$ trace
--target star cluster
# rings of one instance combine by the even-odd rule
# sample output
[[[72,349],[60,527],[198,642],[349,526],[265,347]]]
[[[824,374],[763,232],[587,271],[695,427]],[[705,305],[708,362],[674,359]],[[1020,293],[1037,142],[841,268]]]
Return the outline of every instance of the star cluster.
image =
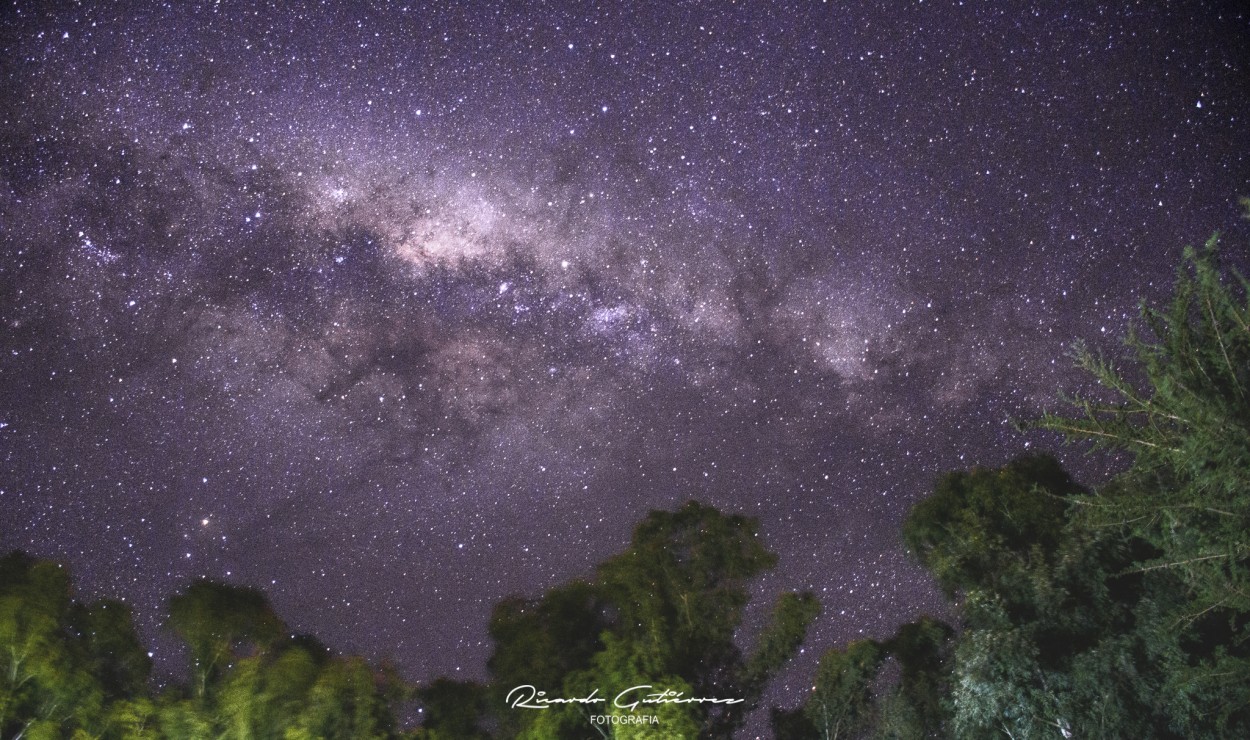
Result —
[[[533,593],[587,572],[623,544],[646,510],[695,499],[756,517],[781,563],[760,590],[813,589],[825,605],[803,659],[859,634],[880,635],[942,601],[898,541],[897,524],[941,471],[1001,461],[1052,439],[1016,433],[1010,419],[1034,416],[1079,382],[1064,352],[1079,337],[1112,354],[1140,300],[1166,296],[1180,247],[1222,229],[1230,243],[1247,243],[1234,201],[1250,190],[1247,16],[1196,3],[1114,9],[1065,4],[1027,9],[945,2],[847,7],[828,3],[440,3],[279,6],[242,2],[88,7],[20,2],[8,6],[0,71],[0,317],[0,544],[69,562],[84,593],[125,598],[155,636],[163,597],[198,575],[263,587],[286,619],[342,650],[394,658],[409,679],[483,675],[490,605],[509,592]],[[1092,482],[1115,463],[1065,455]]]

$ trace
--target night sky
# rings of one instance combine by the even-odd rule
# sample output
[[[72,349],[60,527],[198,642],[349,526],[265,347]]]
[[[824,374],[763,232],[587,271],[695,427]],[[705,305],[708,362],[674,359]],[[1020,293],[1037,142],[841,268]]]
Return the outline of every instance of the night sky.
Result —
[[[1078,338],[1114,355],[1139,301],[1166,298],[1181,249],[1221,230],[1231,253],[1250,242],[1236,199],[1250,193],[1250,18],[1200,3],[1140,3],[1125,11],[1082,3],[920,3],[848,8],[818,3],[456,3],[279,8],[234,2],[113,7],[23,2],[6,5],[0,46],[0,545],[69,563],[82,598],[115,597],[130,602],[165,674],[177,670],[158,637],[164,598],[199,575],[264,588],[285,620],[342,651],[394,659],[406,678],[484,677],[490,607],[508,593],[538,594],[621,550],[644,513],[695,499],[754,517],[781,562],[757,591],[764,602],[783,589],[813,589],[826,608],[779,694],[797,703],[819,652],[859,635],[887,636],[902,621],[944,608],[934,586],[902,550],[897,526],[941,472],[1056,447],[1054,439],[1013,429],[1084,382],[1065,355]],[[1115,465],[1066,448],[1062,459],[1091,484]]]

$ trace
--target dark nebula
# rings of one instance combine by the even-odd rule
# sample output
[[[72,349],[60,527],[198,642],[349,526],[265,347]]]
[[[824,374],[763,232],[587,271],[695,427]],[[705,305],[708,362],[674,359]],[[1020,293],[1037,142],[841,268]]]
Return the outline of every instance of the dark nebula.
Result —
[[[313,8],[229,2],[114,5],[25,2],[6,4],[0,63],[0,545],[69,563],[82,595],[130,601],[166,674],[178,667],[161,653],[161,600],[199,575],[265,588],[284,618],[341,650],[394,659],[408,679],[484,676],[489,608],[507,593],[537,594],[620,550],[644,512],[694,499],[756,518],[781,563],[760,589],[813,589],[825,609],[777,700],[798,702],[818,653],[859,634],[882,635],[916,614],[944,609],[935,588],[901,549],[897,524],[939,473],[1052,447],[1089,483],[1116,464],[1014,429],[1084,382],[1065,355],[1078,338],[1113,356],[1139,301],[1165,298],[1182,248],[1221,230],[1234,257],[1248,244],[1236,197],[1250,194],[1250,18],[1199,2],[1110,7],[929,2],[901,5],[698,3],[329,4]]]

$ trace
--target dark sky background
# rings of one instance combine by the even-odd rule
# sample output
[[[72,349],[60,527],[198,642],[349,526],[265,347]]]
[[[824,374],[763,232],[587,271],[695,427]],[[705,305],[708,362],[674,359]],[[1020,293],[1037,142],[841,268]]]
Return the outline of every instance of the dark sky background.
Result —
[[[490,606],[507,593],[539,594],[621,549],[644,512],[694,499],[760,518],[763,536],[781,560],[758,594],[811,588],[826,607],[779,696],[797,703],[819,651],[942,608],[934,587],[902,551],[897,525],[939,473],[1054,446],[1054,439],[1015,432],[1009,419],[1032,417],[1083,382],[1064,354],[1077,338],[1114,354],[1139,300],[1166,297],[1181,248],[1223,230],[1230,253],[1246,253],[1236,197],[1250,192],[1250,19],[1211,4],[973,3],[562,3],[273,6],[235,2],[97,7],[22,1],[6,5],[0,40],[0,545],[68,562],[83,597],[125,598],[154,639],[166,596],[199,575],[265,588],[285,619],[343,651],[393,657],[407,678],[483,677]],[[1069,448],[1062,457],[1092,483],[1110,466]]]

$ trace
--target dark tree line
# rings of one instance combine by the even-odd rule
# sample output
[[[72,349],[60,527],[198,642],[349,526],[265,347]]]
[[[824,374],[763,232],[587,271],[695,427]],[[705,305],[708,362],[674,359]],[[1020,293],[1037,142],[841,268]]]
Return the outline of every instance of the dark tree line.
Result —
[[[57,564],[14,553],[0,559],[0,737],[17,739],[158,738],[383,738],[395,735],[393,708],[406,689],[390,670],[371,667],[359,658],[337,657],[312,637],[292,635],[259,591],[199,580],[169,600],[169,626],[184,642],[191,660],[186,684],[154,694],[148,682],[151,663],[132,626],[130,609],[117,601],[101,601],[88,605],[72,602],[68,570]]]
[[[777,738],[899,738],[1250,737],[1250,305],[1246,280],[1217,266],[1213,240],[1203,252],[1187,251],[1170,306],[1143,310],[1141,326],[1127,339],[1137,361],[1124,369],[1080,349],[1076,358],[1102,385],[1098,397],[1073,399],[1075,414],[1046,416],[1033,425],[1134,455],[1131,469],[1094,492],[1075,483],[1053,458],[1031,455],[999,468],[949,473],[904,521],[902,539],[954,604],[958,619],[953,627],[927,617],[903,626],[890,639],[855,641],[822,657],[811,694],[796,710],[771,710]],[[738,644],[750,583],[777,563],[758,538],[757,522],[692,502],[674,512],[653,511],[637,526],[629,548],[599,565],[591,578],[556,587],[536,599],[508,598],[496,606],[489,625],[495,647],[484,684],[441,679],[411,688],[386,667],[334,654],[313,637],[293,635],[259,591],[199,580],[169,600],[166,625],[184,642],[189,662],[183,683],[155,691],[149,679],[151,663],[135,632],[128,607],[117,602],[76,603],[66,568],[16,552],[0,559],[0,739],[312,738],[727,738],[759,704],[769,681],[794,654],[821,608],[810,594],[783,594],[748,654]],[[735,702],[615,706],[614,693],[637,686]],[[508,697],[519,685],[557,697],[602,697],[601,703],[555,703],[544,709],[510,708]],[[656,715],[659,725],[591,724],[591,715]],[[421,726],[403,731],[395,718],[411,702],[420,709]]]
[[[769,679],[797,649],[819,608],[811,594],[783,594],[753,652],[744,655],[735,644],[750,581],[777,563],[759,541],[756,521],[691,502],[675,512],[652,512],[636,528],[630,548],[598,566],[594,579],[569,583],[532,600],[510,598],[497,605],[489,627],[496,646],[489,664],[491,680],[484,685],[440,679],[419,687],[406,686],[389,668],[371,666],[360,658],[335,656],[313,637],[293,635],[259,591],[201,579],[168,600],[167,626],[184,642],[189,661],[184,683],[154,693],[149,683],[151,663],[134,630],[129,609],[119,602],[74,603],[67,569],[14,552],[0,560],[0,739],[194,738],[311,740],[315,738],[584,738],[591,734],[646,737],[656,729],[608,724],[596,730],[588,715],[655,715],[662,737],[728,737],[758,703]],[[596,705],[566,704],[543,710],[511,709],[504,700],[513,688],[529,684],[553,697],[588,697],[597,689],[604,700]],[[629,709],[613,705],[616,692],[645,685],[680,697],[734,698],[734,703],[666,703]],[[421,727],[401,731],[395,717],[412,701],[420,708]],[[633,692],[642,701],[651,690]]]
[[[1096,398],[1072,398],[1075,413],[1046,415],[1035,425],[1100,447],[1133,453],[1131,469],[1093,493],[1079,486],[1049,457],[1027,457],[999,469],[951,473],[940,480],[933,496],[914,506],[903,527],[904,542],[958,607],[959,631],[925,620],[905,626],[891,640],[854,642],[823,657],[813,693],[799,709],[772,713],[777,735],[786,738],[926,737],[1007,738],[1142,737],[1209,738],[1250,737],[1250,302],[1245,278],[1218,268],[1214,238],[1202,252],[1187,249],[1170,306],[1143,309],[1141,324],[1127,339],[1136,361],[1123,369],[1078,347],[1075,358],[1100,383]]]
[[[615,737],[728,738],[758,704],[768,681],[795,653],[820,608],[813,595],[789,593],[779,598],[753,652],[744,655],[735,640],[748,598],[748,582],[776,564],[776,557],[759,543],[756,521],[691,502],[675,512],[652,512],[636,528],[629,549],[599,565],[593,579],[555,588],[536,600],[513,598],[496,605],[489,628],[496,646],[488,665],[491,679],[486,685],[440,682],[418,693],[425,702],[426,732],[433,738],[560,738]],[[617,692],[643,685],[695,697],[737,699],[733,704],[675,703],[624,708],[614,706]],[[597,688],[603,703],[562,705],[540,710],[512,708],[506,701],[513,688],[531,685],[553,697],[590,697]],[[657,725],[591,725],[590,714],[656,716]],[[630,696],[641,700],[648,692],[635,692]]]

